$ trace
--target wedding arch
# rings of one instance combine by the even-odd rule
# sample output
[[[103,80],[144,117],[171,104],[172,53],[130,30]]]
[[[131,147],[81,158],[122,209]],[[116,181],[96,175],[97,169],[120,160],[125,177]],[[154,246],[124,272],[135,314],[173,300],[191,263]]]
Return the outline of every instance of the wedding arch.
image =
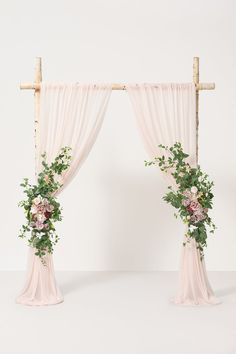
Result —
[[[64,176],[63,189],[76,174],[88,155],[100,130],[112,90],[126,90],[131,101],[145,148],[151,158],[158,155],[159,144],[169,145],[177,141],[181,142],[189,155],[190,164],[198,165],[198,142],[199,120],[198,110],[199,104],[199,91],[204,90],[212,90],[216,87],[214,83],[199,83],[199,57],[193,57],[193,82],[185,84],[121,84],[117,83],[105,84],[58,84],[42,82],[42,60],[38,57],[36,61],[34,83],[24,83],[20,85],[21,89],[34,90],[35,114],[35,156],[36,176],[41,172],[41,155],[46,151],[48,157],[51,162],[62,146],[71,146],[73,153],[71,165]],[[191,239],[187,246],[182,247],[181,265],[179,275],[179,287],[174,302],[180,304],[213,304],[218,303],[208,281],[204,262],[201,258],[195,240]],[[56,283],[51,253],[46,255],[43,264],[30,247],[26,283],[21,295],[16,299],[18,303],[30,305],[46,305],[59,303],[64,300]]]

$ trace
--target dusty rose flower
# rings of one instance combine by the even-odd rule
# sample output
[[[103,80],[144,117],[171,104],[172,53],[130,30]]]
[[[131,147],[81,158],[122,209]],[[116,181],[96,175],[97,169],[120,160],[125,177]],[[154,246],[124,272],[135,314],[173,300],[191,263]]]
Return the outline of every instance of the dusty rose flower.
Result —
[[[183,199],[182,201],[182,205],[185,207],[189,206],[190,202],[191,203],[190,199]]]
[[[205,215],[202,208],[200,205],[199,209],[198,209],[195,211],[194,212],[191,216],[190,218],[191,222],[196,223],[201,221],[205,219],[206,217],[206,213]]]
[[[46,198],[43,200],[44,209],[45,213],[47,211],[48,212],[52,212],[54,208],[53,205],[52,206]]]
[[[200,204],[196,201],[192,201],[189,206],[189,209],[193,212],[197,211],[200,207]]]
[[[195,214],[195,216],[196,222],[197,222],[201,221],[205,219],[205,215],[200,213],[199,214]]]
[[[196,223],[197,221],[197,220],[194,214],[192,216],[191,214],[190,220],[191,222]]]
[[[190,191],[189,190],[185,190],[182,194],[187,198],[191,199],[192,195]]]
[[[40,221],[36,221],[35,225],[36,229],[41,230],[44,228],[44,224]]]
[[[54,206],[50,204],[48,204],[46,208],[46,211],[51,213],[54,209]]]
[[[206,214],[204,212],[202,208],[198,209],[200,210],[195,211],[195,212],[194,214],[197,221],[201,221],[205,219],[206,218]]]

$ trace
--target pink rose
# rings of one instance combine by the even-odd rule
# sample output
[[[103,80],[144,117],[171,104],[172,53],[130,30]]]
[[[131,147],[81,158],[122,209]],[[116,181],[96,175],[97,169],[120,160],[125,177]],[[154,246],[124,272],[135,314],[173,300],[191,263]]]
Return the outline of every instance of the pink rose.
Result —
[[[200,208],[200,204],[196,201],[192,201],[189,206],[190,211],[194,212],[198,210]]]
[[[190,206],[188,205],[192,202],[188,199],[183,199],[182,201],[182,205],[185,207]]]
[[[46,207],[46,211],[51,213],[54,209],[54,206],[50,204],[49,203]]]
[[[36,229],[41,230],[44,228],[44,224],[40,221],[37,220],[35,224]]]
[[[45,198],[43,202],[44,207],[45,211],[50,212],[52,212],[54,208],[53,205],[52,206],[46,198]]]
[[[182,193],[186,198],[191,199],[192,195],[190,191],[188,190],[186,190]]]
[[[206,217],[206,216],[203,211],[203,209],[199,209],[201,210],[197,210],[194,214],[197,221],[201,221],[205,219]]]
[[[190,220],[191,222],[196,223],[201,221],[205,219],[206,218],[206,214],[203,213],[203,209],[200,207],[201,208],[197,210],[191,215]]]

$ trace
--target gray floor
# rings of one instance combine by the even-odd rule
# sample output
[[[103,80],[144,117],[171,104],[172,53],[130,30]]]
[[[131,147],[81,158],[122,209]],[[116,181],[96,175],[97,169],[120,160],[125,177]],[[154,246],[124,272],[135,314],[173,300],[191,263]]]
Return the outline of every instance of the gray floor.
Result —
[[[59,305],[44,307],[31,307],[14,304],[14,299],[23,284],[24,276],[23,272],[1,272],[0,277],[2,286],[0,304],[1,308],[0,325],[0,354],[173,354],[236,354],[236,272],[209,272],[209,277],[216,294],[222,301],[221,305],[210,307],[188,307],[174,306],[168,301],[174,293],[176,284],[176,273],[171,272],[57,272],[58,283],[65,296],[65,302]]]

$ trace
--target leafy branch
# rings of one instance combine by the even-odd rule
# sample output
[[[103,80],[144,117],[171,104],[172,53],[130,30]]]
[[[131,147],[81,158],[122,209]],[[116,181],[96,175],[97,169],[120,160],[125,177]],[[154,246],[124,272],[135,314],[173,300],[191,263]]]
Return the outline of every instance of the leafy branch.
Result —
[[[19,206],[23,208],[26,218],[26,223],[21,228],[19,235],[20,238],[28,238],[28,244],[35,249],[35,254],[40,257],[43,262],[43,257],[48,253],[53,253],[53,248],[59,239],[54,226],[54,222],[62,220],[61,208],[59,203],[54,195],[55,192],[63,186],[58,180],[58,177],[62,175],[69,167],[71,162],[71,147],[63,147],[52,163],[48,164],[46,153],[42,154],[42,163],[43,169],[38,175],[37,180],[37,184],[30,184],[28,178],[24,178],[23,182],[20,184],[27,198],[19,202]]]
[[[202,258],[203,256],[203,251],[207,244],[207,228],[212,234],[215,230],[215,226],[208,214],[208,210],[212,208],[214,196],[212,192],[213,182],[209,180],[209,176],[201,170],[200,166],[193,167],[185,160],[190,156],[183,151],[181,143],[177,142],[172,147],[161,145],[158,146],[166,152],[161,156],[155,157],[153,161],[145,161],[145,166],[157,165],[162,172],[170,174],[173,178],[176,185],[175,187],[169,186],[168,191],[163,198],[166,202],[172,205],[177,211],[174,216],[179,216],[188,227],[187,236],[195,239]]]

